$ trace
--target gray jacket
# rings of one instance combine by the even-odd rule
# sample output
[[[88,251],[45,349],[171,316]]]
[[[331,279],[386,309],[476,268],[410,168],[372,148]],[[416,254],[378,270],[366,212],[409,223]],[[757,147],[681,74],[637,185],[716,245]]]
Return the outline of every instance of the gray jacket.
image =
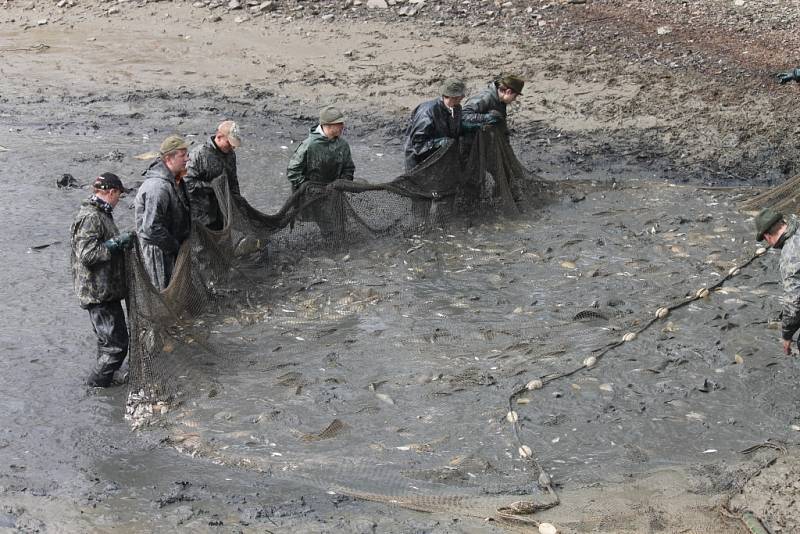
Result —
[[[791,340],[796,331],[800,328],[800,235],[797,231],[799,220],[795,217],[791,217],[787,222],[786,237],[781,252],[779,267],[784,289],[781,330],[783,340]]]
[[[135,219],[137,235],[143,242],[157,246],[166,254],[176,255],[181,245],[188,237],[191,230],[190,205],[184,181],[177,184],[174,176],[161,159],[157,159],[144,173],[145,179],[138,191],[135,201]]]
[[[225,153],[218,149],[213,136],[191,151],[185,181],[190,203],[192,219],[207,226],[217,226],[221,228],[222,222],[220,208],[211,181],[221,176],[227,181],[230,194],[239,195],[240,191],[237,173],[237,162],[235,152]]]
[[[70,262],[73,278],[74,290],[80,301],[80,305],[85,308],[92,304],[97,304],[120,300],[127,297],[127,286],[123,253],[112,255],[104,245],[105,241],[119,235],[118,229],[113,219],[111,206],[96,197],[92,197],[83,202],[71,226],[71,249]]]

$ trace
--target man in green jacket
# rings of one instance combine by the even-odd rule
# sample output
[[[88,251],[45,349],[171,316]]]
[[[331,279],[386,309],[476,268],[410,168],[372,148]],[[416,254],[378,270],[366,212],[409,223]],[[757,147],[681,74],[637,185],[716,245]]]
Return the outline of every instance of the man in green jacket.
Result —
[[[114,374],[122,365],[127,355],[129,339],[125,316],[121,303],[128,293],[125,269],[124,250],[132,246],[134,237],[131,233],[120,234],[112,215],[113,210],[125,190],[119,177],[111,173],[104,173],[94,180],[93,195],[83,203],[71,226],[71,252],[70,261],[75,292],[79,299],[81,307],[87,310],[97,337],[97,355],[95,367],[87,382],[90,387],[106,387],[112,384]]]
[[[305,182],[328,184],[340,179],[353,180],[355,169],[349,145],[341,136],[344,129],[345,120],[343,114],[335,107],[326,107],[321,111],[318,126],[310,131],[309,136],[298,146],[287,167],[287,176],[294,192]],[[311,219],[315,221],[326,239],[341,239],[344,229],[344,209],[341,193],[332,191],[310,205]]]

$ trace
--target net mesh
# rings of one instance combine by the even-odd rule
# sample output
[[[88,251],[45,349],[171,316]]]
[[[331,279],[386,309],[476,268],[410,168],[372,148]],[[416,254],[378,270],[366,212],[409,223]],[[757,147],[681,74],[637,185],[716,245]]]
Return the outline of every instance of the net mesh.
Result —
[[[334,251],[375,239],[423,232],[426,228],[441,227],[463,214],[482,213],[487,209],[506,214],[518,214],[517,200],[524,199],[528,208],[546,200],[555,192],[552,185],[529,174],[519,162],[505,136],[489,128],[459,143],[450,143],[410,173],[385,183],[340,180],[329,184],[303,183],[276,214],[264,214],[250,205],[243,197],[228,193],[226,180],[215,180],[214,186],[226,223],[218,232],[193,223],[191,235],[180,250],[170,285],[160,293],[151,285],[137,248],[129,257],[129,278],[131,313],[130,386],[133,391],[146,391],[148,398],[164,400],[175,396],[184,387],[198,384],[198,370],[234,359],[205,342],[209,335],[199,317],[204,314],[257,315],[250,303],[260,300],[282,264],[290,264],[316,250]]]
[[[571,373],[586,356],[618,342],[625,332],[637,331],[657,307],[685,300],[692,287],[718,280],[737,264],[741,221],[728,221],[729,201],[713,192],[676,197],[677,188],[639,187],[598,191],[589,202],[582,193],[559,205],[570,224],[538,225],[534,216],[489,218],[488,212],[510,214],[563,197],[568,184],[542,181],[524,170],[505,139],[488,130],[464,146],[450,145],[414,173],[385,184],[358,183],[305,184],[274,214],[267,216],[215,184],[228,224],[218,233],[197,226],[181,254],[173,283],[161,295],[152,289],[135,255],[131,259],[132,390],[144,407],[169,398],[169,443],[188,454],[335,492],[412,509],[524,522],[561,501],[546,485],[537,484],[540,458],[559,483],[592,483],[623,471],[650,470],[700,461],[705,450],[743,449],[769,429],[776,434],[797,407],[781,392],[797,381],[800,370],[732,366],[733,357],[751,359],[770,338],[761,315],[777,311],[761,302],[763,272],[750,272],[712,299],[691,303],[633,345],[621,345],[590,373]],[[736,527],[721,523],[703,495],[715,490],[681,478],[686,491],[664,500],[664,474],[652,478],[649,507],[667,531],[736,532]],[[636,533],[647,528],[646,517],[630,517],[618,525],[604,525],[611,514],[622,517],[630,496],[622,494],[605,507],[571,500],[575,529]],[[508,398],[530,379],[566,375],[542,390]],[[752,402],[741,401],[765,378],[775,385]],[[520,458],[520,442],[532,446],[535,458]],[[520,420],[512,426],[507,419],[509,406]]]
[[[769,189],[757,195],[752,198],[742,202],[741,207],[742,211],[756,211],[768,207],[788,213],[800,213],[800,195],[796,194],[800,187],[800,174],[778,186]]]

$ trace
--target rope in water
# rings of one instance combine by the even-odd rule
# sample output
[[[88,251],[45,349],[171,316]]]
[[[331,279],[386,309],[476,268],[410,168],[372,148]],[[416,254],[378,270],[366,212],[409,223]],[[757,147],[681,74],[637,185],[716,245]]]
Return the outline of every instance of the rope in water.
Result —
[[[508,396],[508,411],[506,419],[512,426],[515,438],[517,442],[519,456],[530,464],[538,475],[537,481],[539,486],[550,494],[554,499],[553,507],[560,503],[559,496],[553,487],[551,478],[535,457],[534,450],[524,442],[521,436],[521,426],[518,415],[513,406],[514,401],[522,395],[530,391],[542,389],[548,384],[592,368],[608,353],[628,342],[634,341],[638,335],[647,330],[657,322],[665,318],[673,311],[686,306],[695,301],[708,297],[711,292],[721,287],[729,280],[738,275],[741,271],[767,252],[766,248],[762,247],[757,249],[751,258],[736,266],[731,268],[726,275],[713,285],[701,288],[683,300],[663,307],[656,309],[653,317],[643,323],[639,329],[624,334],[620,339],[590,352],[596,353],[585,358],[579,367],[562,373],[547,375],[532,379],[523,386],[517,388]],[[540,525],[536,522],[525,520],[534,524]],[[522,517],[513,518],[522,521]]]

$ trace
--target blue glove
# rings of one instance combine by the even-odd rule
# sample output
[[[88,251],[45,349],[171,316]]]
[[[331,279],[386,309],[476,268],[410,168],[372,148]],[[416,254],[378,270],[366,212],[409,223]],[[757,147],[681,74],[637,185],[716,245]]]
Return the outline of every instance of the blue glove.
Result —
[[[784,84],[790,81],[795,81],[800,83],[800,68],[797,68],[786,72],[778,73],[777,76],[778,81],[780,84]]]
[[[133,241],[134,235],[131,231],[126,233],[119,235],[104,242],[104,246],[108,249],[111,254],[116,254],[132,247],[134,242]]]
[[[126,250],[132,248],[134,244],[135,232],[126,232],[117,237],[118,240]]]
[[[500,111],[496,110],[492,110],[488,113],[489,117],[487,124],[494,125],[504,122],[505,118]]]
[[[464,132],[471,132],[479,130],[481,128],[481,124],[466,121],[462,121],[461,124],[461,131]]]
[[[434,149],[438,149],[444,146],[448,143],[449,139],[450,138],[444,137],[440,138],[438,138],[434,139],[433,143],[433,147]]]

